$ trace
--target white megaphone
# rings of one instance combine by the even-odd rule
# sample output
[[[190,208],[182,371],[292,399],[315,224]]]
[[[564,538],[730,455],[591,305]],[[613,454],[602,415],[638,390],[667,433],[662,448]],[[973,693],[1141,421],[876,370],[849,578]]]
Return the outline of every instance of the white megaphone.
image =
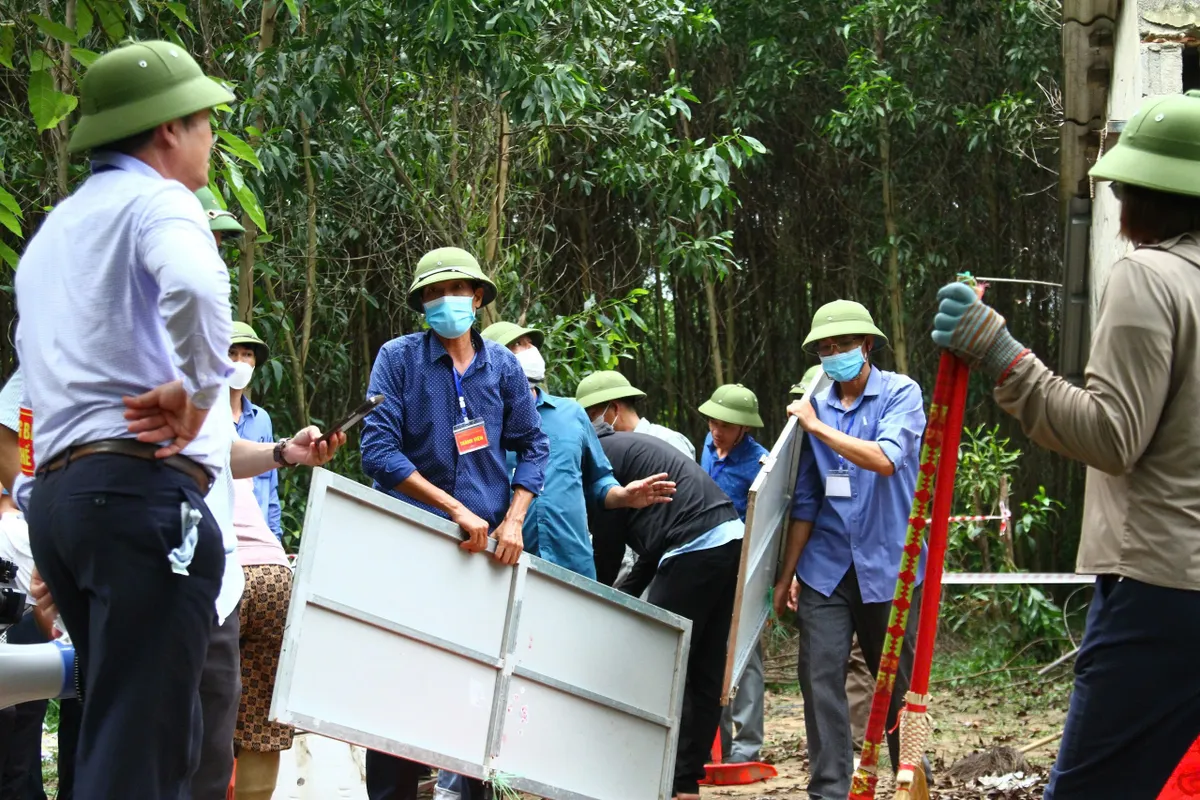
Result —
[[[69,641],[56,640],[45,644],[31,645],[0,644],[0,708],[35,700],[72,698],[76,697],[75,672],[75,651]]]

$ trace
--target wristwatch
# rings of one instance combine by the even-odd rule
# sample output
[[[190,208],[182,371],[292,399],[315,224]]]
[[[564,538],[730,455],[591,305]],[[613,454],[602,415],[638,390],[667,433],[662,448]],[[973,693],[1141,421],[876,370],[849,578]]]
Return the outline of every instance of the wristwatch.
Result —
[[[287,461],[283,455],[284,449],[293,440],[290,438],[285,438],[276,443],[273,453],[274,460],[278,465],[288,467],[295,466],[295,464]]]

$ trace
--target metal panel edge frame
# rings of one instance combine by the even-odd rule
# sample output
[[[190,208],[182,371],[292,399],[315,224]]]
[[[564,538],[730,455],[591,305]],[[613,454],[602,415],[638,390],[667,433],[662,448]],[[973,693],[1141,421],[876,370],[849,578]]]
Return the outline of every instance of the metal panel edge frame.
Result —
[[[751,568],[750,555],[757,541],[754,536],[758,496],[769,475],[781,462],[787,470],[785,509],[789,506],[794,490],[800,456],[806,434],[799,426],[797,417],[790,416],[750,488],[739,572],[727,649],[725,673],[723,681],[721,703],[725,706],[736,692],[736,687],[749,660],[750,650],[740,654],[737,648],[745,586],[751,576],[746,572]],[[780,559],[787,540],[780,532],[786,530],[788,515],[785,510],[782,517],[767,528],[768,551],[762,556],[775,566],[776,580]],[[801,398],[801,402],[810,402],[815,394],[832,384],[831,380],[822,372]],[[760,636],[770,617],[770,608],[764,608],[756,623],[757,633],[756,638]],[[778,547],[770,548],[770,539],[779,536]]]
[[[503,735],[505,699],[513,673],[523,678],[667,728],[667,740],[658,796],[666,800],[671,797],[692,623],[685,618],[527,554],[523,554],[513,573],[508,594],[509,605],[502,640],[502,655],[497,670],[496,688],[490,713],[486,750],[478,765],[289,711],[285,707],[292,690],[294,653],[299,636],[288,634],[301,630],[309,605],[344,613],[313,593],[311,582],[317,539],[302,535],[281,652],[281,664],[269,714],[270,719],[302,729],[426,763],[435,760],[445,763],[448,770],[489,781],[497,772],[491,766]],[[516,667],[516,639],[527,576],[531,570],[569,588],[637,613],[680,632],[676,650],[668,719],[662,720],[629,708],[612,698],[590,697],[588,691],[568,691],[548,677]],[[459,528],[447,520],[322,468],[314,469],[307,502],[303,530],[310,530],[320,518],[327,493],[334,492],[410,519],[460,543],[462,538]],[[527,778],[512,775],[509,783],[514,789],[566,800],[600,800]],[[352,613],[347,616],[408,637],[396,624],[379,625],[364,613]],[[413,640],[456,653],[461,649],[422,635]],[[490,540],[488,550],[494,552],[496,541]]]

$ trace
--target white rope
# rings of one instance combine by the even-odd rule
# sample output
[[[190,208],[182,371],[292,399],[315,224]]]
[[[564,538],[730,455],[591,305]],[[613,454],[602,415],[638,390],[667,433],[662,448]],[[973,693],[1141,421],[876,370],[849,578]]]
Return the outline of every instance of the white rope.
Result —
[[[943,585],[1045,585],[1090,584],[1095,582],[1095,576],[1083,575],[1071,573],[989,573],[945,572],[942,579]]]
[[[1062,288],[1063,284],[1059,283],[1039,280],[1027,279],[1018,279],[991,277],[976,277],[975,280],[984,283],[995,282],[1021,284],[1026,284],[1039,285],[1057,288]]]

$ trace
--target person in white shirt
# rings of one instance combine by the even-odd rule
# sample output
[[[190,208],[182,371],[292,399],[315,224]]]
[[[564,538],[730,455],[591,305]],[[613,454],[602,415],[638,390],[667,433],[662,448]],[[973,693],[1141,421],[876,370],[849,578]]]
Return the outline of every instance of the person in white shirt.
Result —
[[[188,786],[196,769],[203,730],[200,686],[218,597],[242,592],[222,591],[227,549],[204,495],[228,473],[233,424],[204,424],[228,387],[230,330],[229,279],[194,191],[207,184],[212,135],[209,109],[234,97],[207,77],[185,51],[167,41],[126,44],[96,60],[80,84],[80,118],[69,143],[70,152],[92,151],[92,176],[49,214],[20,261],[15,282],[19,320],[16,343],[26,381],[25,404],[37,414],[33,434],[37,487],[27,506],[36,563],[73,639],[83,676],[84,709],[79,738],[75,796],[84,800],[195,796]],[[266,469],[288,461],[285,450],[312,452],[310,428],[303,435],[260,452],[233,455],[233,469]]]

